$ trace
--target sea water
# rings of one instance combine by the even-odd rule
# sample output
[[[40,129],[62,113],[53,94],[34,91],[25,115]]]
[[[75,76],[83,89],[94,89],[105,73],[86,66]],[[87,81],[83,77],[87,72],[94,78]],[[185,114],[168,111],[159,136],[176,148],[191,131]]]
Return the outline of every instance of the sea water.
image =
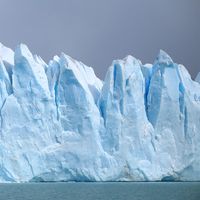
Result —
[[[200,182],[126,182],[94,183],[89,183],[40,183],[8,184],[0,184],[0,200],[200,200]]]

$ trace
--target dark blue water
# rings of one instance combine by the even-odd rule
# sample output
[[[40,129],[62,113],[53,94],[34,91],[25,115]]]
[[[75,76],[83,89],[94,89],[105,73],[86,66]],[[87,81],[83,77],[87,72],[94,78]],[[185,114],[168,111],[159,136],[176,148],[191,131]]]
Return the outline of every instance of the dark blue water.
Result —
[[[0,200],[200,200],[200,183],[195,182],[175,183],[171,183],[167,182],[163,183],[143,183],[136,183],[40,183],[18,184],[0,184]]]

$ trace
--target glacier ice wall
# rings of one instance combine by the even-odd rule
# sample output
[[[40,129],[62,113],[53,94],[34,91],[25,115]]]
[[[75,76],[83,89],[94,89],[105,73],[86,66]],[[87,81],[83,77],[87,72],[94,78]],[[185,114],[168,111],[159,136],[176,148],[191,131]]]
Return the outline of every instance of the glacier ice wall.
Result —
[[[186,68],[182,65],[174,63],[170,57],[162,49],[153,64],[143,64],[136,58],[129,56],[121,60],[115,60],[109,68],[104,81],[97,78],[92,68],[62,53],[61,56],[56,56],[47,64],[38,56],[31,53],[26,45],[22,44],[18,46],[14,52],[0,43],[0,174],[0,182],[54,181],[145,181],[174,180],[191,181],[200,180],[200,79],[198,74],[196,81],[192,80]]]

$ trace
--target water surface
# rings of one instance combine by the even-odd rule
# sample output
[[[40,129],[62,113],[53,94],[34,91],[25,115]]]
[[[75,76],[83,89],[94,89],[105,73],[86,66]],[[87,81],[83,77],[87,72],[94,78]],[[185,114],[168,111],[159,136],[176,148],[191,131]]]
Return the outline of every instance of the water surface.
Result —
[[[158,183],[160,182],[153,183],[137,182],[133,182],[125,183],[122,182],[118,183],[38,183],[16,184],[0,184],[0,200],[200,200],[200,182],[179,182],[175,183],[166,182]]]

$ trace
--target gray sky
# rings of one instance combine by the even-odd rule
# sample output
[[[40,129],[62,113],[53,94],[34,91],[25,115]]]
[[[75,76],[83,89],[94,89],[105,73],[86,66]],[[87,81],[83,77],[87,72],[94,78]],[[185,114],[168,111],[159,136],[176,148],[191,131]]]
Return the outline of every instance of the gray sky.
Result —
[[[9,47],[14,49],[18,44],[22,42],[27,44],[32,52],[41,56],[45,61],[49,61],[53,55],[63,52],[77,59],[94,68],[97,75],[104,79],[105,74],[113,59],[122,58],[129,54],[134,56],[144,62],[153,62],[160,48],[169,53],[175,62],[181,63],[185,65],[194,78],[200,69],[200,0],[0,0],[0,42]]]

